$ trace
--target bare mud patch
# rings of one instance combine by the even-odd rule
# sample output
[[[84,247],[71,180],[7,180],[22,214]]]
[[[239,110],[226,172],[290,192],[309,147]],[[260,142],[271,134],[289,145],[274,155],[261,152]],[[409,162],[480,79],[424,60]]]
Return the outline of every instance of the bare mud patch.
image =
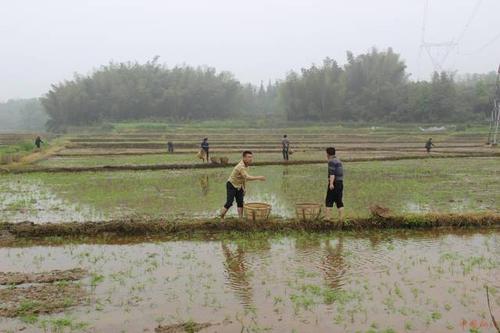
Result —
[[[79,280],[86,276],[89,273],[85,270],[80,268],[73,268],[75,269],[63,270],[54,270],[46,272],[34,273],[8,272],[0,272],[0,285],[17,285],[27,283],[50,283],[58,281],[74,281]]]
[[[26,287],[5,288],[0,290],[0,316],[7,317],[15,317],[29,315],[48,314],[60,312],[69,307],[83,303],[87,296],[87,293],[83,287],[78,284],[72,283],[57,283],[51,284],[34,285]]]
[[[187,322],[185,323],[169,325],[161,325],[156,328],[155,329],[155,333],[191,333],[198,332],[206,328],[213,326],[215,324],[207,323],[203,323]]]

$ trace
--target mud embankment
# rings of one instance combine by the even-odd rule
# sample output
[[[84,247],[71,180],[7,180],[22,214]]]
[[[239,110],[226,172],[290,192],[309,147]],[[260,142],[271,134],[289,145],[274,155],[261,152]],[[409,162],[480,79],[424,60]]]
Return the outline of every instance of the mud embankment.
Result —
[[[0,173],[21,173],[44,172],[50,173],[73,172],[89,172],[112,171],[131,171],[154,170],[171,170],[194,169],[206,169],[232,167],[237,163],[220,164],[208,163],[199,163],[171,164],[125,165],[111,165],[95,166],[73,167],[33,167],[18,169],[0,169]],[[480,153],[476,154],[466,153],[461,154],[435,155],[395,156],[373,157],[362,157],[344,158],[343,162],[359,162],[382,161],[412,160],[434,158],[470,158],[493,157],[500,157],[500,152],[492,152],[490,153]],[[293,160],[289,161],[265,161],[253,163],[253,166],[297,165],[304,165],[325,163],[325,160]]]
[[[158,220],[138,219],[120,220],[101,222],[89,222],[81,223],[77,222],[36,224],[27,222],[21,223],[0,223],[0,234],[4,235],[0,243],[7,243],[26,238],[30,239],[48,237],[83,237],[118,236],[148,236],[159,235],[172,236],[190,235],[194,233],[241,232],[271,231],[275,232],[290,231],[320,231],[343,230],[367,230],[372,229],[403,228],[410,229],[414,228],[465,227],[483,227],[500,226],[500,214],[491,213],[471,214],[431,214],[357,218],[351,219],[342,224],[326,220],[302,221],[295,219],[285,219],[273,218],[264,222],[250,222],[245,220],[229,219],[222,221],[218,219],[200,220]]]
[[[167,153],[165,149],[143,149],[126,148],[122,149],[67,149],[51,156],[60,157],[82,157],[105,156],[127,156],[150,155],[162,155],[166,156],[175,155],[196,155],[199,149],[178,149],[173,153]],[[422,147],[384,146],[382,145],[378,147],[371,147],[367,146],[361,147],[337,147],[338,152],[403,152],[422,152],[426,151]],[[477,146],[452,146],[435,148],[432,152],[441,153],[456,153],[479,154],[487,153],[487,151],[480,151],[486,147],[482,144]],[[237,149],[211,149],[211,155],[238,153],[242,153],[242,148]],[[293,152],[323,152],[325,147],[310,147],[298,148],[294,147]],[[255,153],[272,153],[281,154],[282,149],[265,149],[260,148],[251,150]]]

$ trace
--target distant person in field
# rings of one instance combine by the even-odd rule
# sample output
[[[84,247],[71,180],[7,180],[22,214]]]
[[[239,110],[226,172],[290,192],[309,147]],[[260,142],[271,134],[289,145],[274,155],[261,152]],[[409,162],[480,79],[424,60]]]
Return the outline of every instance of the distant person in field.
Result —
[[[167,141],[167,145],[168,153],[173,153],[174,151],[174,147],[173,142],[169,141],[168,143]]]
[[[432,143],[432,138],[429,138],[426,143],[425,146],[427,153],[430,153],[431,152],[431,148],[436,146]]]
[[[343,190],[343,167],[342,163],[336,156],[336,149],[333,147],[328,147],[326,151],[328,162],[328,186],[327,193],[325,201],[326,210],[325,211],[325,220],[331,220],[331,211],[335,203],[339,213],[339,219],[342,224],[344,217]]]
[[[210,160],[209,159],[209,147],[208,138],[204,138],[201,144],[201,149],[204,155],[204,160],[206,157],[206,159],[207,164]]]
[[[253,155],[251,151],[243,151],[242,160],[234,167],[226,184],[227,197],[226,202],[221,212],[221,218],[223,219],[236,198],[236,200],[239,219],[243,217],[243,212],[244,198],[246,187],[246,182],[256,180],[265,181],[265,176],[252,176],[248,174],[249,168],[253,161]]]
[[[41,144],[44,143],[41,138],[40,136],[37,136],[35,140],[35,145],[37,149],[40,149],[41,148]]]
[[[289,159],[289,151],[290,143],[288,139],[286,133],[283,137],[282,144],[282,151],[283,159],[286,161],[290,160]]]

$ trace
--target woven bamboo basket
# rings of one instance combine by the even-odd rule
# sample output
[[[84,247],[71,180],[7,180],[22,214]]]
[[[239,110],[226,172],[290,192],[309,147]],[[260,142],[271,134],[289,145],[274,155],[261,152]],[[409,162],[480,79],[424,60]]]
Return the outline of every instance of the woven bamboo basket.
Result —
[[[307,202],[303,203],[297,203],[295,207],[297,219],[301,221],[310,221],[318,219],[320,217],[321,209],[321,205],[316,203],[310,203]]]
[[[271,205],[270,205],[266,203],[261,203],[255,202],[257,203],[248,203],[244,204],[244,214],[247,220],[253,222],[266,221],[269,217],[271,210]]]

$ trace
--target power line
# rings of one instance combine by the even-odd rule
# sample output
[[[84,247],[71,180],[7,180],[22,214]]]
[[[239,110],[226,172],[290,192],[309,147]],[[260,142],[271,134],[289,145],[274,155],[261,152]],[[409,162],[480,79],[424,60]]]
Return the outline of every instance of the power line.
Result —
[[[444,65],[452,51],[458,48],[459,44],[463,38],[478,12],[483,0],[477,0],[463,28],[460,32],[458,36],[450,41],[438,43],[432,43],[426,42],[425,33],[426,35],[429,6],[429,0],[425,0],[424,7],[421,42],[418,58],[419,63],[421,58],[422,49],[424,49],[432,62],[435,71],[442,71]],[[433,54],[433,50],[442,50],[442,56],[436,55]],[[500,37],[500,35],[495,37],[495,39],[487,43],[486,47]]]
[[[481,5],[483,0],[478,0],[473,8],[473,9],[462,31],[456,41],[457,44],[460,43],[473,20],[477,13]]]
[[[429,4],[429,0],[425,0],[424,3],[424,8],[422,24],[421,36],[421,40],[419,49],[417,57],[417,80],[420,80],[421,72],[421,62],[423,46],[425,42],[425,36],[427,20],[428,8]]]
[[[486,43],[484,44],[480,47],[473,51],[464,53],[461,53],[461,55],[473,55],[478,53],[482,51],[488,47],[493,44],[498,40],[500,40],[500,33],[499,33],[496,35],[490,40]]]

